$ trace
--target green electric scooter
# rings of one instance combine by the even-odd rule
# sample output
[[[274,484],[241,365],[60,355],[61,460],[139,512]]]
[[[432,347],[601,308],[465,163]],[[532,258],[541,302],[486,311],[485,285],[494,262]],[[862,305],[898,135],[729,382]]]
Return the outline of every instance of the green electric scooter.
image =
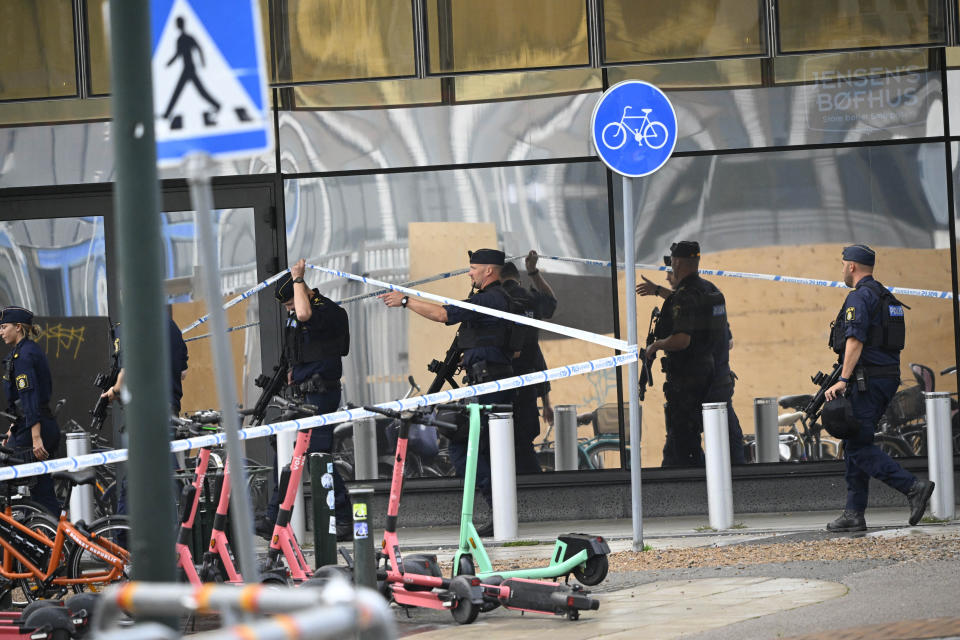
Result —
[[[481,428],[481,412],[513,411],[512,405],[489,405],[469,404],[465,405],[441,405],[442,410],[456,411],[469,417],[469,434],[460,530],[459,547],[454,558],[453,575],[470,575],[483,579],[494,576],[504,578],[549,579],[563,578],[568,581],[570,573],[581,583],[588,586],[598,585],[606,576],[609,568],[608,557],[610,549],[606,541],[600,536],[576,533],[559,536],[555,544],[549,564],[544,567],[495,572],[473,522],[476,472]]]

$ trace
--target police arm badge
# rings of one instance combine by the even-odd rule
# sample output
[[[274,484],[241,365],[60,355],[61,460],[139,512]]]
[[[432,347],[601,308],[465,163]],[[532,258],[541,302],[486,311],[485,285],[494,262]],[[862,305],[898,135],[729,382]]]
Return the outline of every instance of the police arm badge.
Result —
[[[15,385],[18,390],[27,390],[31,388],[31,387],[27,374],[20,374],[15,377]]]
[[[855,307],[851,306],[845,309],[844,316],[846,322],[851,322],[855,320]]]

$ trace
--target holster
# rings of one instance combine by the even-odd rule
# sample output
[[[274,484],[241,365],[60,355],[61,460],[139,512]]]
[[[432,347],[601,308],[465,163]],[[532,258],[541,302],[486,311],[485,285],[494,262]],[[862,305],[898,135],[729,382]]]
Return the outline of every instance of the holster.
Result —
[[[341,390],[341,384],[339,380],[325,380],[318,374],[314,374],[311,378],[301,383],[291,385],[295,394],[302,396],[309,394],[323,393],[331,391]]]
[[[512,376],[514,371],[510,364],[500,363],[489,363],[486,361],[478,361],[472,365],[467,372],[466,381],[470,384],[477,384]]]

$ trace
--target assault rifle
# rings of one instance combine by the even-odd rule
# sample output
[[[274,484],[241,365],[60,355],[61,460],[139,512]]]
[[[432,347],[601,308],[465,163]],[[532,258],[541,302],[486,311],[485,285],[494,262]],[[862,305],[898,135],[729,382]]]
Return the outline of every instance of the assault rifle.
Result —
[[[640,401],[644,400],[646,388],[648,386],[653,387],[652,364],[646,357],[645,350],[639,354],[640,368],[638,390],[638,396]],[[646,340],[646,346],[649,347],[655,340],[655,327],[660,315],[660,311],[658,307],[654,307],[651,312],[648,334]]]
[[[285,355],[281,355],[279,362],[274,366],[272,375],[268,377],[266,374],[262,374],[255,379],[254,384],[262,389],[262,391],[254,407],[249,413],[253,418],[251,425],[259,425],[263,422],[268,406],[274,397],[280,394],[286,381],[288,365],[287,360]]]
[[[811,379],[813,383],[820,386],[818,391],[803,410],[803,412],[806,416],[810,425],[818,418],[823,406],[825,402],[825,392],[839,380],[842,370],[842,365],[838,361],[829,375],[819,371]]]
[[[453,389],[459,387],[454,377],[460,366],[463,351],[458,345],[459,332],[454,338],[442,362],[435,359],[430,362],[427,366],[427,370],[435,374],[435,378],[427,390],[427,394],[436,393],[442,388],[445,381],[449,383]]]
[[[102,429],[110,402],[102,393],[115,386],[120,372],[120,354],[114,325],[108,319],[110,338],[110,343],[113,350],[111,367],[107,373],[100,372],[95,376],[94,385],[101,390],[101,394],[97,399],[95,406],[90,412],[92,419],[89,433],[99,433]]]

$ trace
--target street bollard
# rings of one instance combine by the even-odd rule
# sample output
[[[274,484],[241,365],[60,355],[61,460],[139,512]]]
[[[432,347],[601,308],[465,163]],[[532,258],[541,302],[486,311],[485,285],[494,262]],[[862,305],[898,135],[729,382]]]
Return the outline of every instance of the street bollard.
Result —
[[[951,394],[947,392],[924,392],[927,428],[928,464],[929,479],[935,482],[935,486],[930,503],[931,514],[937,519],[946,520],[953,520],[956,516],[954,484],[951,413]]]
[[[331,453],[313,453],[308,456],[311,486],[313,517],[313,533],[315,549],[315,568],[337,563],[335,504],[334,483],[333,479],[334,461]]]
[[[284,467],[289,467],[293,454],[295,442],[299,432],[294,430],[280,432],[276,434],[278,463],[277,468],[277,482],[279,483]],[[291,515],[290,524],[297,539],[302,541],[305,537],[305,524],[303,490],[301,481],[294,501]],[[281,504],[285,496],[281,494],[280,498]]]
[[[490,413],[489,418],[489,431],[494,539],[498,541],[512,540],[517,538],[518,527],[517,520],[517,502],[514,433],[512,413]]]
[[[378,452],[376,434],[376,421],[372,418],[364,418],[353,423],[353,436],[355,467],[355,480],[376,480],[378,476]]]
[[[561,471],[578,470],[577,405],[558,405],[554,409],[556,435],[555,452],[555,471]]]
[[[95,518],[93,498],[93,487],[89,485],[78,485],[73,487],[69,507],[70,518],[73,523],[82,520],[88,523],[92,522]],[[89,454],[91,449],[91,437],[89,433],[83,432],[71,432],[66,434],[66,449],[68,458]]]
[[[779,462],[779,440],[778,403],[776,397],[754,398],[754,410],[756,446],[756,463],[774,463]]]
[[[704,403],[702,406],[706,463],[706,471],[710,526],[717,530],[730,529],[733,525],[733,510],[731,468],[730,463],[727,409],[725,401],[716,403]]]
[[[372,486],[359,485],[349,487],[348,491],[352,502],[353,520],[354,556],[354,581],[356,585],[376,589],[376,559],[370,522],[368,518],[368,503],[373,496],[374,490]]]

